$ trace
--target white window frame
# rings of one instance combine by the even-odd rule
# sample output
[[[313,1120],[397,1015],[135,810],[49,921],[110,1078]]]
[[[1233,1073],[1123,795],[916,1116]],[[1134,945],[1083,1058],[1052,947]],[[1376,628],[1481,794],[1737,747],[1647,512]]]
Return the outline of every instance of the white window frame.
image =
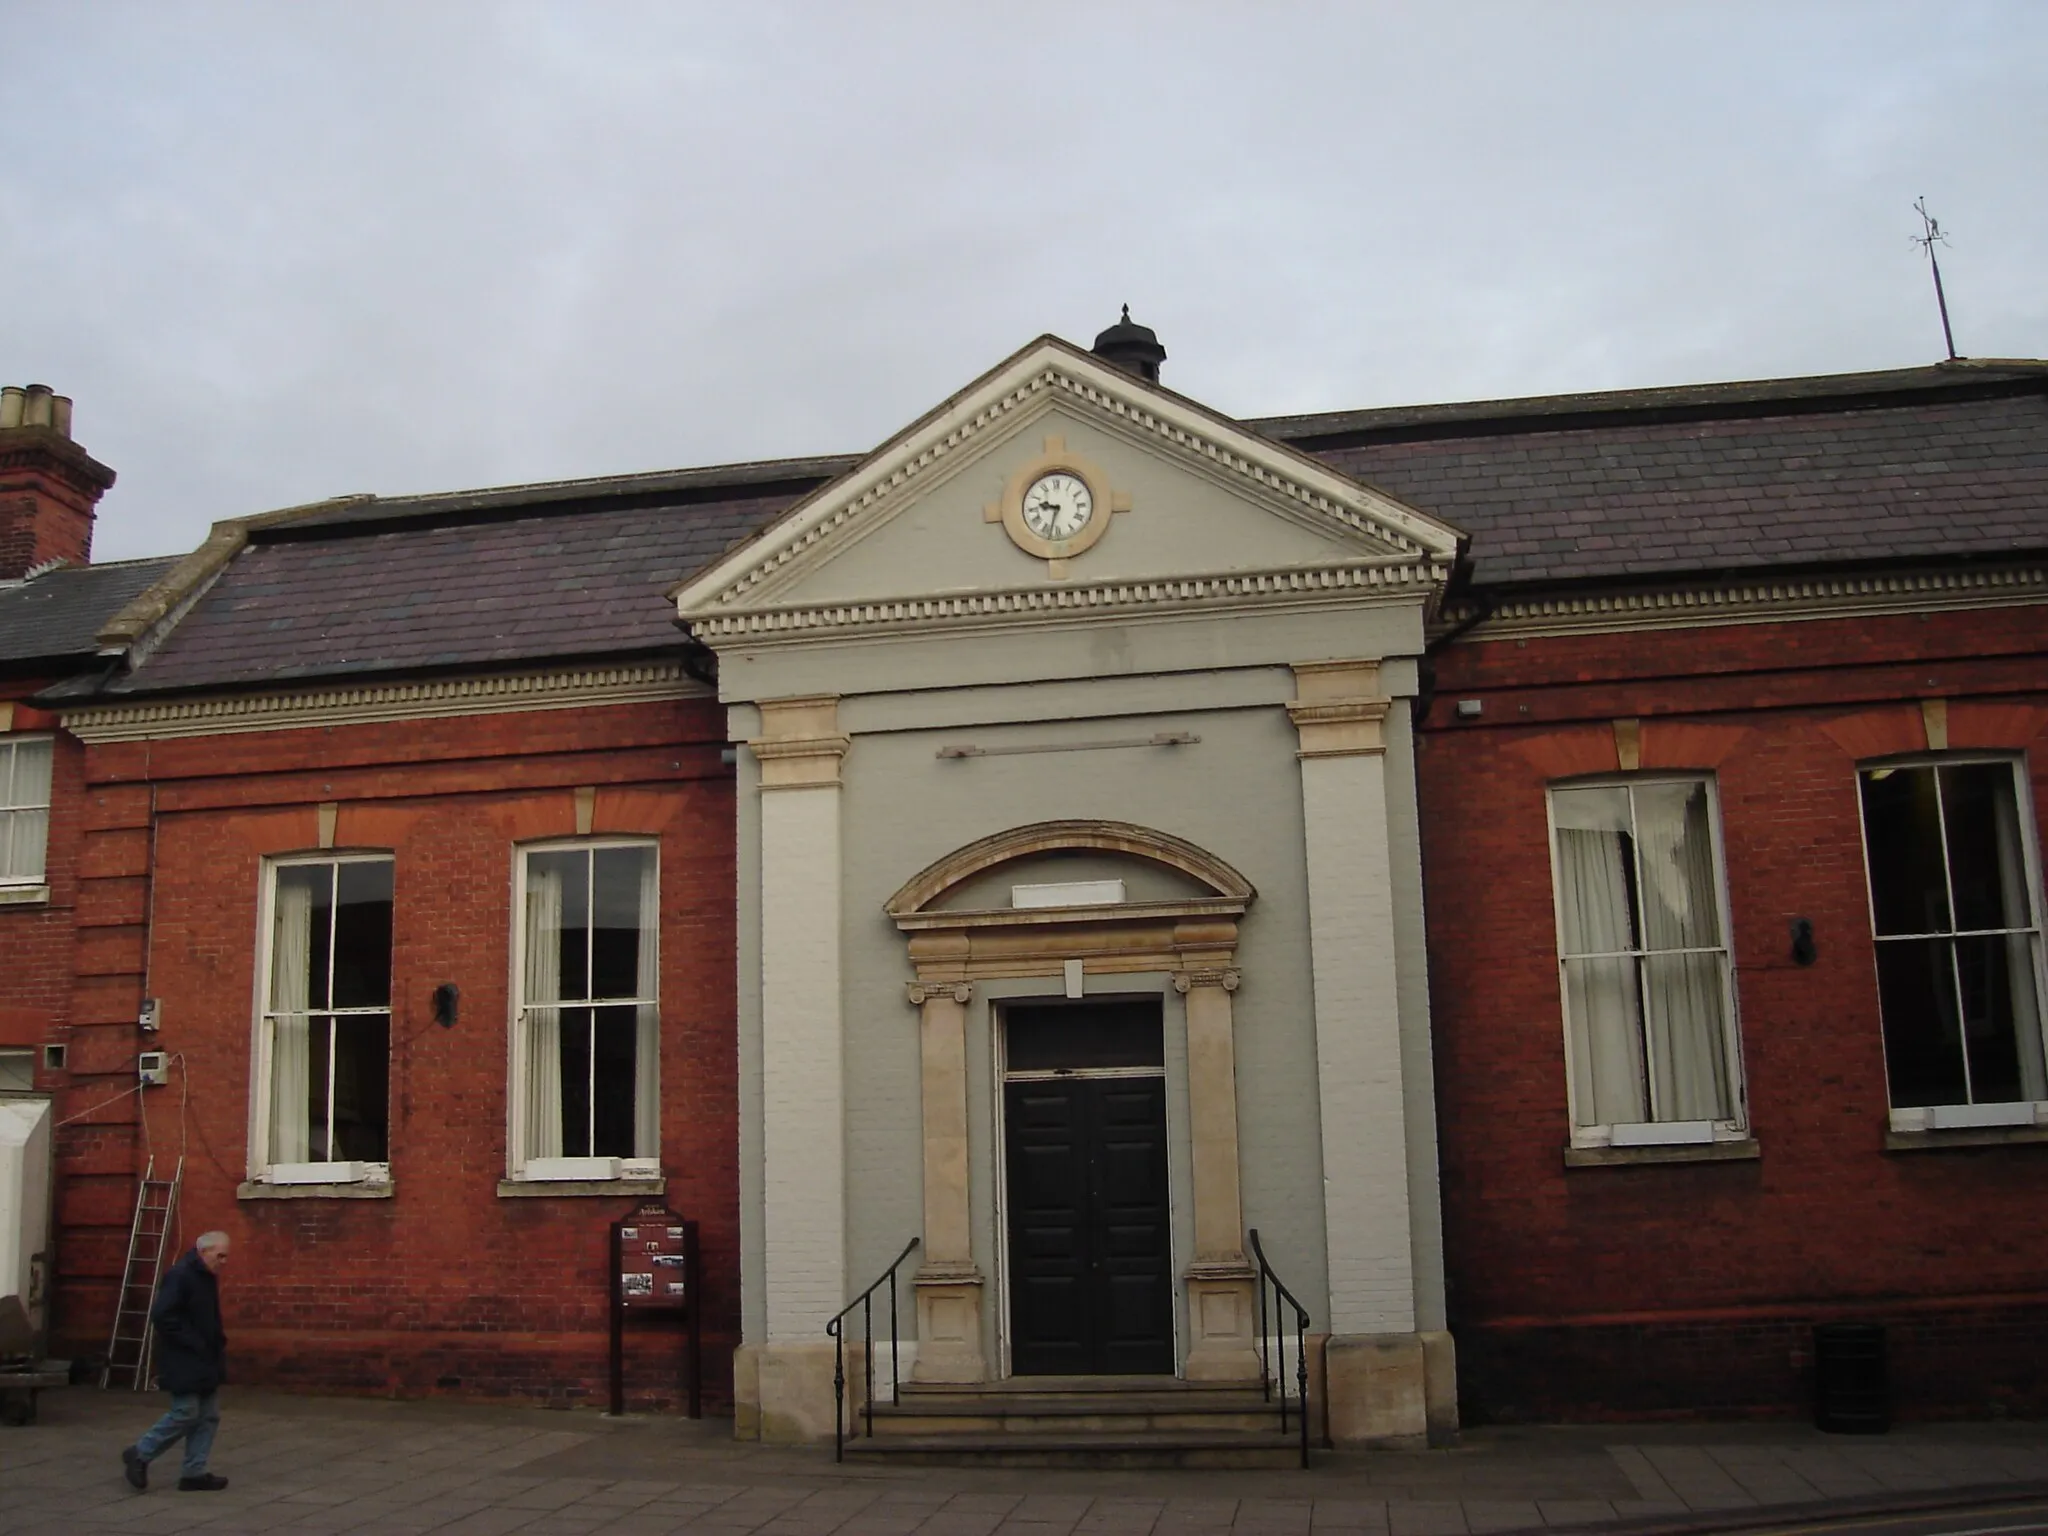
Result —
[[[55,792],[55,736],[50,734],[10,734],[0,735],[0,830],[11,834],[16,812],[42,811],[44,816],[44,840],[41,872],[34,876],[10,876],[0,869],[0,902],[30,902],[47,899],[50,820]],[[18,756],[23,749],[36,746],[48,748],[50,762],[50,792],[40,802],[14,801],[12,790]]]
[[[1747,1091],[1741,1044],[1730,897],[1717,781],[1712,772],[1644,772],[1555,781],[1545,786],[1553,905],[1555,976],[1559,991],[1570,1145],[1575,1148],[1663,1148],[1748,1141]],[[1719,1120],[1618,1122],[1610,1124],[1580,1124],[1579,1101],[1586,1089],[1576,1080],[1564,933],[1564,886],[1556,797],[1561,792],[1609,788],[1629,789],[1631,843],[1639,849],[1641,840],[1635,835],[1636,805],[1632,790],[1659,785],[1701,785],[1705,787],[1721,945],[1713,948],[1615,951],[1616,955],[1711,953],[1720,955],[1724,1029],[1722,1047],[1729,1077],[1732,1118]],[[1607,952],[1587,953],[1570,959],[1600,958]]]
[[[274,1028],[270,999],[277,877],[280,870],[295,867],[381,862],[395,866],[392,852],[320,852],[268,857],[262,863],[253,1007],[254,1019],[251,1058],[253,1065],[247,1155],[250,1182],[274,1185],[390,1185],[390,1162],[272,1163],[269,1159]],[[389,1017],[394,1032],[397,1020],[395,1007],[389,1002],[383,1009],[340,1009],[328,1011],[337,1015],[382,1013]],[[387,1051],[395,1035],[387,1035]]]
[[[1923,754],[1857,763],[1853,785],[1856,802],[1875,984],[1876,952],[1880,944],[2021,934],[2031,936],[2037,1005],[2042,1013],[2043,1052],[2048,1054],[2048,958],[2044,958],[2044,901],[2038,826],[2024,754],[1966,750]],[[1873,772],[1935,769],[1970,765],[2001,765],[2012,774],[2024,882],[2033,920],[2029,926],[2001,929],[1951,929],[1948,933],[1878,934],[1863,792],[1864,777]],[[1879,1040],[1886,1057],[1886,1088],[1890,1128],[1896,1132],[2009,1128],[2048,1127],[2048,1100],[1891,1108],[1888,1046],[1884,1040],[1880,992]],[[1937,795],[1945,879],[1953,919],[1954,890],[1949,861],[1945,806]],[[1966,1086],[1969,1080],[1967,1052],[1963,1062]],[[1952,965],[1951,977],[1959,990],[1960,978]]]
[[[647,848],[655,858],[655,885],[660,892],[661,842],[656,836],[600,835],[515,844],[513,851],[510,962],[508,981],[506,1179],[515,1183],[638,1182],[662,1178],[661,1159],[566,1156],[555,1158],[525,1158],[521,1151],[527,1145],[528,1053],[526,1048],[527,874],[530,855],[560,852],[595,852],[608,848]],[[660,1017],[660,910],[659,894],[653,931],[656,945],[656,996],[603,1000],[606,1006],[653,1006]],[[658,1148],[660,1111],[659,1047],[650,1068],[654,1073]]]

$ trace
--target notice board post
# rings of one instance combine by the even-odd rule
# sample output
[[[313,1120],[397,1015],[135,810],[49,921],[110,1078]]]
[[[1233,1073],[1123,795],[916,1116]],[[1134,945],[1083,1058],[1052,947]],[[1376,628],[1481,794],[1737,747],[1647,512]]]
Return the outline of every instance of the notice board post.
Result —
[[[701,1363],[701,1274],[697,1222],[686,1219],[656,1202],[640,1204],[630,1215],[610,1223],[610,1412],[616,1416],[624,1412],[623,1369],[624,1321],[627,1313],[681,1313],[686,1326],[688,1416],[702,1418]]]

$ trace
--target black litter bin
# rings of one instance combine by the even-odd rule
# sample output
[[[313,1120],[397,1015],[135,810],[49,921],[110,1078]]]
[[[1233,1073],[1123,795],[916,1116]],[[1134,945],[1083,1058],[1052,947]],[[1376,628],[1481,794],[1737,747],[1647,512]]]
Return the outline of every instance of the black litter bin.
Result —
[[[1815,1392],[1814,1421],[1819,1430],[1835,1433],[1885,1433],[1890,1427],[1885,1328],[1878,1325],[1831,1324],[1814,1327]]]

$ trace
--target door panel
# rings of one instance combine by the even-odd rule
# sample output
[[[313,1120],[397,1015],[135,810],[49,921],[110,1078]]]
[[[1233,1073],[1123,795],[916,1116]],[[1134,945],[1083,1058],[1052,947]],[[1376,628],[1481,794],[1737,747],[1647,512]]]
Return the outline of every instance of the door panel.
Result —
[[[1099,1079],[1008,1082],[1006,1089],[1013,1367],[1016,1374],[1170,1374],[1173,1368],[1171,1255],[1168,1204],[1163,1078]]]

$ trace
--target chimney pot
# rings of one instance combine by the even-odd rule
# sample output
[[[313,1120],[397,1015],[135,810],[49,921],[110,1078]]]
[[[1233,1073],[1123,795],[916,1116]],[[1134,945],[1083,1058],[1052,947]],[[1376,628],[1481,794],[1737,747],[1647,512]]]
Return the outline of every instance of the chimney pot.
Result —
[[[20,386],[0,386],[0,429],[20,427],[22,422],[26,391]]]
[[[47,427],[53,425],[53,392],[47,385],[31,384],[26,388],[22,425],[27,426],[40,426]]]

